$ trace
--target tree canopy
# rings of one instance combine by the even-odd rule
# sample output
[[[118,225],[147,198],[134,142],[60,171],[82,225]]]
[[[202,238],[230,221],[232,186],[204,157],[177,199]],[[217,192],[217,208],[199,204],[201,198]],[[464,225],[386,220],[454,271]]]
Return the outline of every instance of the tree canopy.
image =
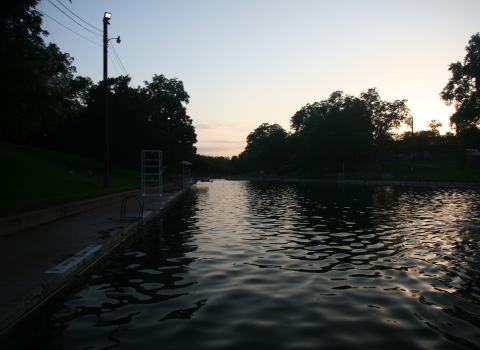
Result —
[[[144,87],[130,88],[131,77],[121,76],[108,79],[109,97],[110,158],[113,164],[133,168],[138,168],[140,151],[144,149],[159,149],[163,151],[163,164],[170,166],[190,157],[196,153],[195,144],[197,140],[191,118],[187,114],[183,101],[188,101],[188,94],[183,88],[183,83],[176,78],[168,79],[163,76],[154,75],[152,82],[146,81]],[[42,131],[42,135],[47,134],[51,135],[44,141],[48,147],[62,150],[95,158],[102,160],[104,124],[104,81],[94,84],[88,79],[78,78],[71,81],[72,89],[76,89],[74,104],[78,110],[76,117],[71,119],[57,130]]]
[[[67,53],[62,53],[55,44],[46,44],[41,36],[49,33],[41,29],[42,19],[41,15],[35,8],[38,0],[25,0],[2,2],[0,14],[0,46],[2,50],[0,57],[0,78],[2,82],[0,86],[0,119],[1,127],[0,136],[4,139],[16,141],[26,138],[34,131],[46,124],[57,124],[69,114],[68,107],[65,103],[68,98],[68,91],[67,87],[75,72],[75,68],[72,64],[73,60]]]
[[[285,163],[285,140],[287,136],[287,133],[280,125],[276,124],[271,125],[267,123],[263,123],[251,133],[247,137],[247,145],[244,152],[250,163],[258,169],[277,169],[282,167]]]
[[[108,85],[109,96],[110,164],[139,168],[140,149],[159,149],[163,151],[165,163],[175,164],[184,159],[189,160],[195,153],[196,133],[186,109],[190,97],[184,88],[183,82],[175,78],[170,79],[155,73],[151,81],[145,81],[143,87],[130,87],[130,76],[115,77],[95,84],[89,77],[74,76],[76,70],[69,54],[61,52],[55,44],[45,44],[43,37],[49,34],[42,29],[42,14],[34,8],[39,4],[39,0],[2,1],[0,15],[0,46],[2,50],[0,57],[0,138],[4,140],[60,150],[101,159],[104,139],[104,128],[105,84]]]
[[[309,164],[317,167],[338,162],[356,160],[368,156],[372,152],[374,128],[370,119],[370,114],[364,102],[359,98],[344,94],[340,90],[332,93],[328,99],[311,105],[306,108],[309,112],[298,135],[302,141],[294,157],[303,164]]]
[[[453,105],[456,111],[450,118],[451,124],[456,126],[457,134],[465,130],[480,127],[480,32],[471,37],[465,49],[467,52],[463,62],[451,63],[449,67],[452,76],[440,94],[441,99],[444,100],[446,105]]]
[[[262,124],[247,136],[247,148],[233,162],[238,170],[253,169],[270,172],[285,172],[289,170],[298,169],[330,167],[345,161],[352,162],[358,162],[375,157],[382,156],[386,148],[386,144],[392,140],[391,132],[406,122],[409,111],[405,99],[389,102],[381,99],[376,88],[371,88],[357,97],[345,94],[341,91],[335,91],[326,100],[306,104],[290,118],[290,126],[294,133],[288,133],[278,124]]]
[[[391,131],[399,128],[409,115],[410,111],[406,105],[408,101],[407,99],[395,100],[391,102],[382,100],[381,99],[376,88],[371,88],[364,92],[360,93],[360,97],[364,102],[370,115],[370,120],[374,127],[373,134],[373,138],[377,143],[382,141],[382,139],[388,138]]]

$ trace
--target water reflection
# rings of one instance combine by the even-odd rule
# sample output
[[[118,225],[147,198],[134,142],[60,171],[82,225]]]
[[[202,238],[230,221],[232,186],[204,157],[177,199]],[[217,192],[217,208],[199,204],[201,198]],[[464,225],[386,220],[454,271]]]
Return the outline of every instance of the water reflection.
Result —
[[[47,317],[49,340],[42,343],[47,348],[101,348],[138,349],[239,348],[393,348],[477,349],[480,345],[479,233],[464,229],[467,223],[480,223],[480,191],[469,189],[451,189],[256,183],[218,181],[198,185],[173,206],[165,215],[90,278],[86,287],[59,306],[58,311]]]

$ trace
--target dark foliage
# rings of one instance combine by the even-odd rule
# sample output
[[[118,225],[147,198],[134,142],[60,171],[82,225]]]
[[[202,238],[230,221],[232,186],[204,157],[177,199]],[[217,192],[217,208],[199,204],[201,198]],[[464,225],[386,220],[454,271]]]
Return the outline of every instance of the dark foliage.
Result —
[[[382,156],[391,150],[392,136],[391,132],[405,122],[409,112],[405,99],[391,102],[381,100],[376,89],[370,89],[361,94],[360,98],[344,94],[340,91],[333,92],[327,100],[305,105],[291,117],[290,122],[293,133],[288,133],[278,125],[262,124],[247,137],[247,146],[238,158],[231,160],[233,172],[250,171],[261,171],[282,174],[309,169],[317,169],[334,167],[342,162],[356,163]]]
[[[39,0],[2,1],[0,15],[0,77],[2,81],[0,95],[0,136],[2,140],[50,148],[103,160],[105,133],[105,81],[94,85],[90,78],[74,76],[73,58],[53,44],[46,45],[42,37],[49,34],[41,29],[42,15],[34,9]],[[108,79],[109,99],[109,133],[110,165],[138,169],[140,165],[140,150],[145,149],[159,149],[163,151],[163,163],[175,169],[181,160],[190,160],[196,152],[196,136],[192,121],[185,111],[190,98],[185,90],[182,82],[175,78],[168,79],[162,75],[154,75],[151,82],[146,82],[144,87],[133,88],[129,86],[130,79],[127,75]]]
[[[40,35],[49,34],[41,29],[42,19],[40,13],[35,10],[38,0],[24,0],[22,1],[6,1],[2,2],[0,14],[0,78],[2,82],[0,86],[0,137],[5,140],[12,141],[24,141],[44,127],[48,126],[52,127],[57,126],[69,117],[68,92],[67,87],[76,69],[72,65],[73,59],[67,53],[62,53],[56,45],[52,44],[46,45]]]
[[[474,146],[478,147],[479,141],[478,136],[480,132],[480,32],[471,37],[466,48],[467,53],[463,61],[450,64],[449,69],[452,75],[448,82],[441,92],[440,97],[444,100],[446,105],[454,105],[456,112],[450,118],[451,125],[455,127],[458,135],[466,145]]]
[[[192,157],[195,153],[196,134],[191,119],[186,113],[186,109],[182,102],[188,102],[188,95],[183,89],[183,84],[176,79],[167,79],[163,76],[154,76],[154,83],[145,83],[145,87],[133,88],[129,86],[130,79],[127,75],[108,79],[109,92],[109,137],[110,161],[112,165],[138,169],[140,165],[140,154],[142,149],[158,149],[163,151],[163,164],[172,167],[176,170],[176,165],[183,160],[192,161]],[[77,92],[80,97],[76,102],[80,107],[77,118],[69,120],[59,131],[52,131],[48,144],[49,148],[56,148],[73,153],[88,156],[99,160],[103,159],[105,121],[104,106],[104,81],[98,84],[84,85],[86,90]]]

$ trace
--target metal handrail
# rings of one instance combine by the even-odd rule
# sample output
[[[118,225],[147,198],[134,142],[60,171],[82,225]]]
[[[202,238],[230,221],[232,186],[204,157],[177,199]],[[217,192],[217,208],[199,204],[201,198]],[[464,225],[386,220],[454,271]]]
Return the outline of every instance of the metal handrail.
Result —
[[[143,199],[140,196],[136,195],[131,195],[123,199],[121,206],[120,219],[120,223],[124,220],[131,219],[136,219],[138,227],[142,226],[143,221],[144,203]],[[125,216],[126,214],[126,206],[129,199],[130,199],[133,198],[137,199],[137,200],[139,204],[138,216]]]

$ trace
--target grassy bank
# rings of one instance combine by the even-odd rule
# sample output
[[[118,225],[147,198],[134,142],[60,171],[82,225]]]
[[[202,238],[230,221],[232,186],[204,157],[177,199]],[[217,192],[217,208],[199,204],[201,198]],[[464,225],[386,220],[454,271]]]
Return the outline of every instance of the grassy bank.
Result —
[[[472,181],[476,179],[474,178],[480,179],[480,168],[468,164],[464,167],[460,166],[457,161],[441,160],[416,160],[413,164],[409,161],[403,161],[387,164],[382,170],[383,172],[397,174],[395,177],[396,180],[417,180],[419,177],[423,180],[438,181],[455,181],[453,182]]]
[[[412,166],[412,161],[400,161],[388,163],[382,166],[372,167],[353,167],[346,163],[345,166],[345,175],[347,179],[356,179],[387,180],[410,181],[415,181],[420,178],[425,181],[471,182],[476,179],[480,181],[480,167],[467,163],[465,167],[461,167],[457,161],[443,160],[415,160]],[[307,179],[319,179],[336,178],[338,172],[342,173],[342,167],[335,172],[329,171],[329,174],[322,171],[314,171],[304,172],[295,176],[295,177]]]
[[[0,215],[17,211],[22,208],[34,208],[67,200],[85,198],[117,191],[132,189],[140,187],[140,172],[126,169],[112,169],[109,178],[109,188],[103,188],[103,170],[101,162],[80,156],[34,148],[29,149],[24,146],[2,142],[0,142],[0,198]],[[88,170],[92,170],[96,177],[90,178],[86,176]]]

